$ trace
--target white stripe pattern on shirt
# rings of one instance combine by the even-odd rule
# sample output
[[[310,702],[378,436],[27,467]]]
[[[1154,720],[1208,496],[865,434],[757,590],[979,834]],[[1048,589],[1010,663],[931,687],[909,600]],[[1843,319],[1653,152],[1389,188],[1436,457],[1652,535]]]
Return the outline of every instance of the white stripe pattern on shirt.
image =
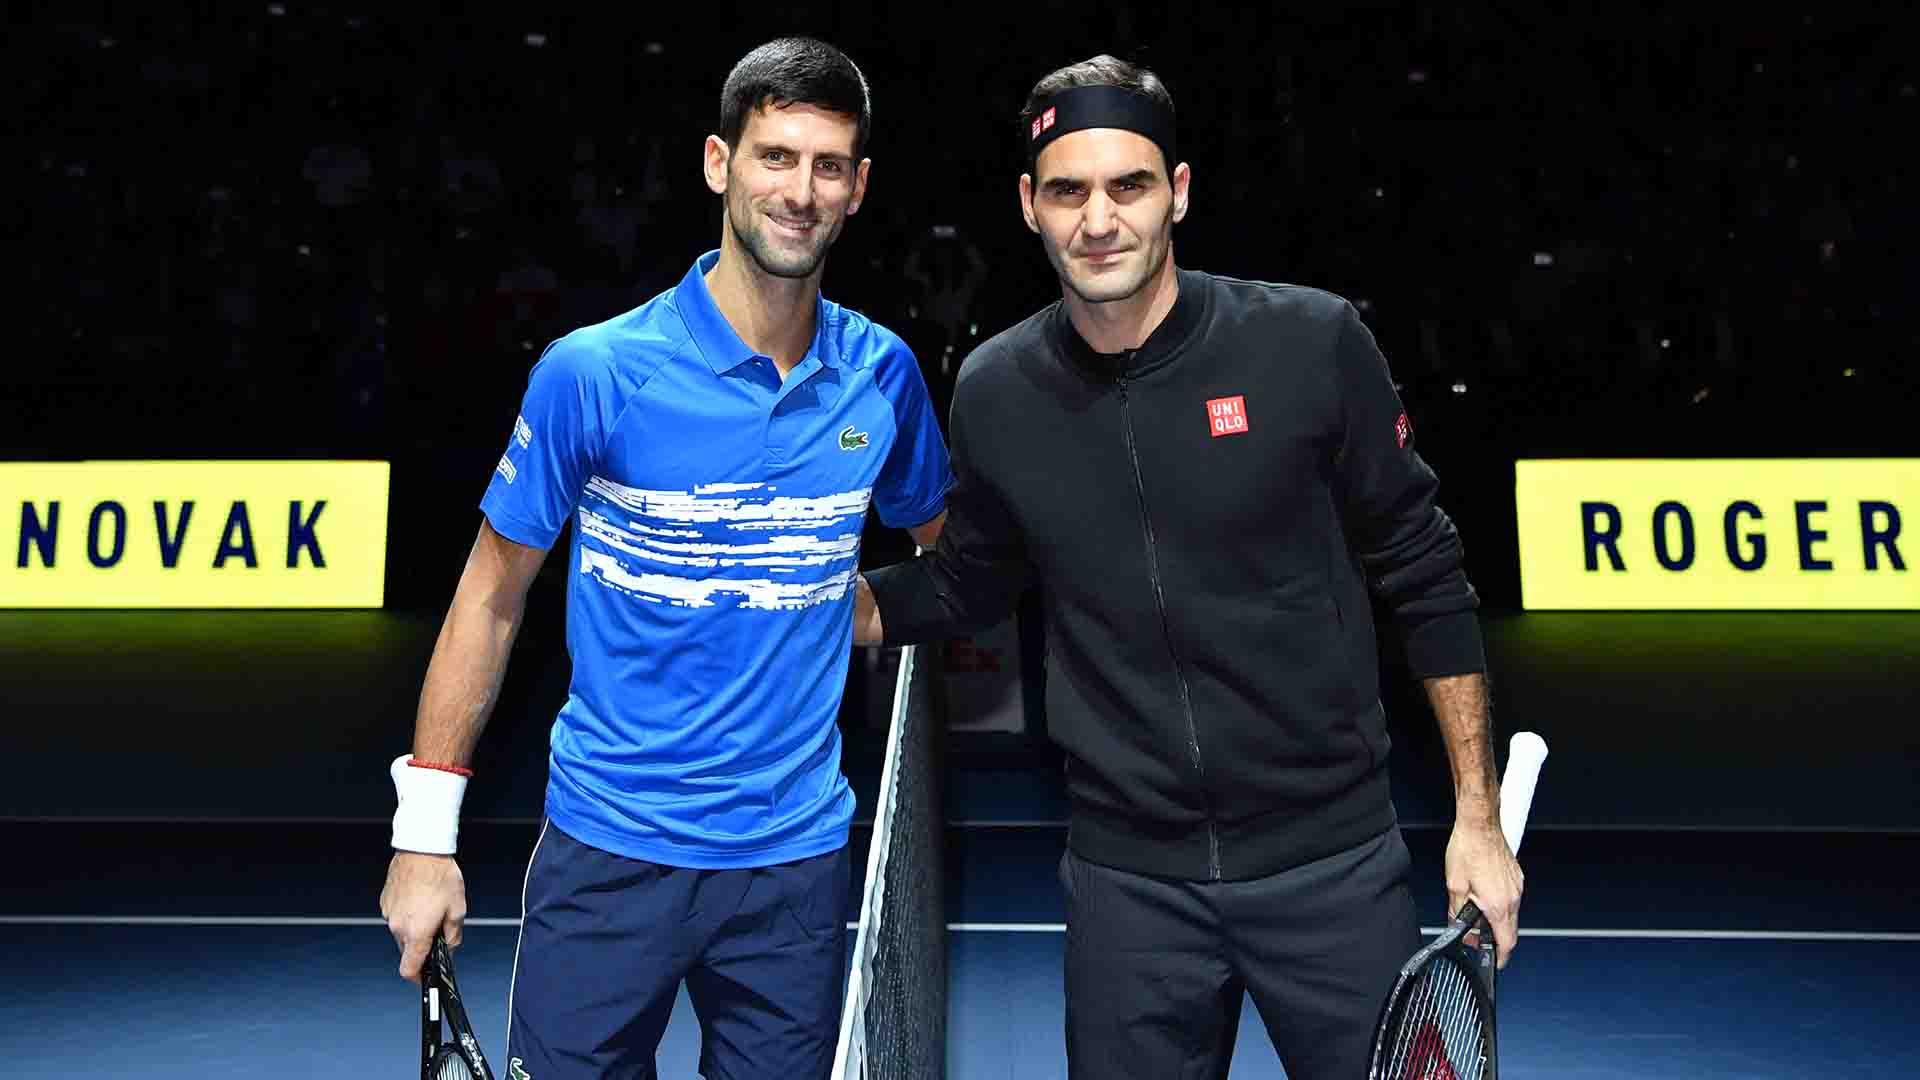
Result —
[[[710,484],[685,492],[632,488],[597,476],[589,479],[579,516],[580,533],[595,546],[582,545],[580,572],[615,590],[644,601],[694,607],[717,606],[729,600],[737,607],[770,610],[796,610],[845,599],[853,587],[860,545],[860,528],[871,497],[871,487],[813,498],[778,495],[771,485],[756,483]],[[785,580],[726,576],[726,568],[758,567]]]

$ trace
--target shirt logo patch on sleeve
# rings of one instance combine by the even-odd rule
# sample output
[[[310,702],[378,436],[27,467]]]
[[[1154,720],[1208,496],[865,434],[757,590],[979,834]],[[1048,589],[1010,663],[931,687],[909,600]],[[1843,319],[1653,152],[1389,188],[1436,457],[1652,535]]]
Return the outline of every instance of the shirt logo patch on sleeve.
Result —
[[[1219,437],[1247,432],[1250,427],[1243,394],[1230,397],[1210,399],[1207,403],[1211,437]]]
[[[1395,422],[1395,431],[1397,443],[1400,448],[1405,449],[1412,436],[1412,431],[1408,414],[1401,412]]]
[[[515,438],[521,447],[525,448],[529,446],[533,435],[531,429],[522,416],[518,416],[515,423]]]

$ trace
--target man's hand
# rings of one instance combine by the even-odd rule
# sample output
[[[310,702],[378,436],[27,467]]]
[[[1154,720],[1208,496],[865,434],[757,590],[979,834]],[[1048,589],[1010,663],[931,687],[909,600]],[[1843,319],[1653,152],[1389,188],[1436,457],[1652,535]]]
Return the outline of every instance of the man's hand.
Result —
[[[398,972],[407,980],[418,984],[425,959],[437,933],[444,936],[450,948],[459,946],[467,910],[463,876],[452,856],[398,851],[393,856],[380,901],[381,911],[402,953]]]
[[[1449,918],[1456,914],[1465,901],[1471,898],[1486,918],[1494,933],[1497,965],[1503,968],[1517,942],[1518,912],[1524,877],[1501,829],[1498,801],[1500,786],[1493,762],[1488,685],[1483,672],[1424,678],[1423,682],[1444,739],[1455,790],[1455,823],[1445,855],[1446,882],[1449,895]]]
[[[1486,917],[1494,933],[1498,968],[1504,968],[1517,941],[1519,909],[1524,883],[1522,870],[1507,844],[1496,816],[1487,820],[1477,815],[1456,820],[1446,851],[1445,860],[1446,883],[1449,896],[1449,918],[1455,914],[1467,899],[1472,899]]]

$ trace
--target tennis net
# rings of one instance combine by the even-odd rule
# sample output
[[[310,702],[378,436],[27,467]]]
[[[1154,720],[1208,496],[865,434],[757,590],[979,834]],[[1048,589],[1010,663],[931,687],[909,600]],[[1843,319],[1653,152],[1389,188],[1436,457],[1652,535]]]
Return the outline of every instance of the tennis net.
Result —
[[[938,688],[938,648],[910,646],[901,652],[855,944],[832,1076],[839,1080],[921,1080],[945,1077],[947,999],[943,845],[944,821],[938,755],[946,722]]]

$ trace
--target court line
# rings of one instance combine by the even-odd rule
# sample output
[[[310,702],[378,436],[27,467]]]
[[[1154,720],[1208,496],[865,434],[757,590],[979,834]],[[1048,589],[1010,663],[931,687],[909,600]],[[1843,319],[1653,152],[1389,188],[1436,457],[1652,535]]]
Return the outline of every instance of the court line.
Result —
[[[1920,826],[1800,825],[1637,824],[1630,823],[1528,823],[1527,832],[1612,833],[1670,833],[1845,834],[1910,836],[1920,834]],[[1066,829],[1069,823],[1063,819],[950,819],[945,824],[950,828],[977,829]],[[1404,831],[1434,831],[1451,829],[1452,821],[1402,821],[1397,824]],[[854,826],[872,827],[871,819],[855,819]]]
[[[1920,943],[1920,932],[1670,929],[1522,928],[1522,938],[1781,941]],[[385,920],[377,916],[188,916],[0,914],[0,925],[82,925],[236,927],[306,926],[311,927],[385,926]],[[947,931],[963,933],[1064,933],[1064,923],[948,922]],[[466,926],[511,928],[520,926],[520,918],[469,917]],[[1439,934],[1441,927],[1422,927],[1423,935]],[[848,930],[860,925],[849,921]]]
[[[1827,834],[1909,836],[1920,835],[1920,826],[1657,824],[1630,823],[1529,823],[1528,832],[1623,833]],[[391,827],[391,817],[61,815],[0,815],[0,824],[88,824],[187,825],[331,825]],[[1069,823],[1063,819],[1001,819],[969,818],[948,820],[945,825],[951,829],[1006,830],[1066,829]],[[541,817],[481,817],[463,819],[464,826],[489,826],[538,827]],[[1452,822],[1403,821],[1398,824],[1403,831],[1430,831],[1451,828]],[[855,829],[872,829],[874,819],[862,816],[849,823]]]
[[[135,815],[0,815],[0,824],[72,824],[91,825],[114,824],[159,825],[321,825],[391,827],[392,817],[302,816],[157,816]],[[981,819],[948,821],[949,827],[1017,827],[1022,828],[1065,827],[1065,821],[1037,820],[1004,822]],[[537,817],[471,817],[462,819],[462,826],[487,826],[538,827],[544,819]],[[851,827],[871,829],[873,818],[854,818]]]
[[[1520,937],[1587,939],[1619,939],[1799,941],[1920,942],[1920,933],[1909,932],[1831,931],[1757,931],[1690,929],[1651,929],[1521,928]],[[1424,934],[1437,935],[1442,928],[1421,928]]]

